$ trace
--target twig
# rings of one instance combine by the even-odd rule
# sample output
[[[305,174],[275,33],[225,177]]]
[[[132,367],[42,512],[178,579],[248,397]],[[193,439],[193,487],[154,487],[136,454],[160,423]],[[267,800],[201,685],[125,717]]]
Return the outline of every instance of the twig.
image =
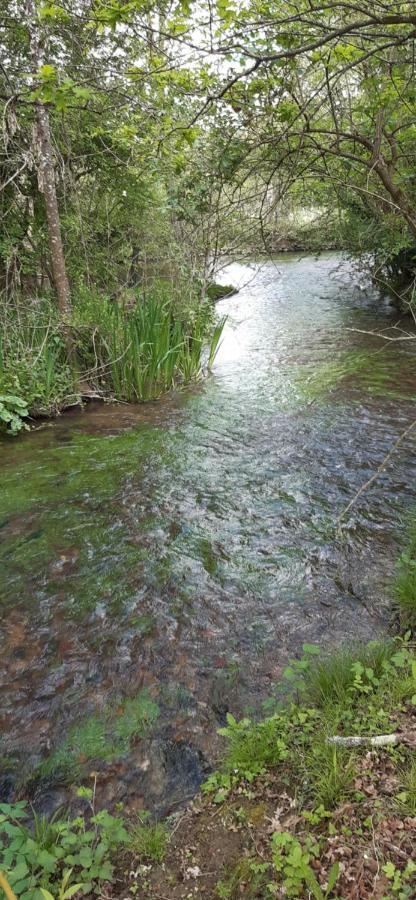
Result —
[[[393,337],[389,335],[384,334],[381,332],[373,332],[375,331],[347,327],[345,330],[352,332],[373,336],[387,341],[394,342],[411,340],[412,341],[416,340],[416,334],[413,334],[404,332],[402,336],[397,337]]]
[[[0,869],[0,886],[4,892],[7,900],[17,900],[16,896],[12,890],[5,877]]]
[[[401,434],[397,439],[376,470],[370,478],[362,485],[348,504],[338,517],[336,523],[338,527],[362,493],[369,488],[385,468],[396,450],[402,442],[416,426],[416,420],[414,420]]]
[[[328,737],[326,741],[329,744],[348,747],[361,746],[383,747],[400,743],[407,744],[414,747],[416,740],[416,732],[399,733],[395,733],[386,735],[368,736],[336,736]]]

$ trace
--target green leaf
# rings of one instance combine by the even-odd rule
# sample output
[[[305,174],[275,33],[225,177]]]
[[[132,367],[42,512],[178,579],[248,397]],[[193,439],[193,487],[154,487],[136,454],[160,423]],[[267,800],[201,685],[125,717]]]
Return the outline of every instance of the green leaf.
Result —
[[[394,865],[390,860],[389,862],[382,866],[382,869],[388,879],[393,879],[395,875],[396,869]]]
[[[313,644],[307,643],[302,644],[302,649],[305,654],[312,655],[320,655],[320,650],[319,646]]]
[[[49,80],[56,77],[55,67],[49,64],[45,64],[40,67],[39,72],[40,75],[43,80]]]
[[[8,877],[11,884],[16,884],[14,883],[24,878],[28,874],[29,870],[27,863],[23,861],[18,863]]]
[[[335,862],[332,866],[328,874],[328,886],[327,893],[330,893],[334,887],[339,875],[340,867],[338,862]]]

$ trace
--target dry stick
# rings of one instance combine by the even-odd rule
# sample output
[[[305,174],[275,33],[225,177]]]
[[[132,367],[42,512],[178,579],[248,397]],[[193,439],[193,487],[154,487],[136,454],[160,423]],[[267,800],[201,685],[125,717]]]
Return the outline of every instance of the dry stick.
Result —
[[[394,342],[405,341],[409,340],[416,341],[416,334],[412,334],[407,332],[403,332],[403,335],[398,337],[392,337],[381,332],[375,332],[362,329],[354,328],[346,328],[347,331],[368,335],[376,337],[387,341]],[[398,327],[396,326],[391,326],[391,329]]]
[[[7,881],[2,871],[0,869],[0,886],[4,892],[7,900],[17,900],[16,896]]]
[[[414,420],[397,439],[377,469],[369,479],[361,486],[352,499],[341,513],[336,521],[337,527],[338,528],[341,522],[364,491],[368,489],[371,485],[378,477],[385,468],[398,447],[407,436],[416,426],[416,420]]]
[[[413,731],[408,733],[395,733],[386,735],[370,736],[336,736],[328,737],[326,743],[333,745],[352,747],[365,745],[375,747],[381,747],[400,743],[407,744],[414,747],[416,736]]]

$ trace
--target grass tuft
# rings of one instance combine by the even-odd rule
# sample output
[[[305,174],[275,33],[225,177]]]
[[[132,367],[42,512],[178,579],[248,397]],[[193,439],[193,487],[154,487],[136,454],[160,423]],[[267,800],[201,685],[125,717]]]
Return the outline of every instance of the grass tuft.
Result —
[[[408,546],[399,559],[394,588],[395,597],[398,608],[401,623],[404,628],[409,628],[414,631],[416,630],[416,523],[412,522],[409,529]]]
[[[168,831],[165,823],[148,821],[148,814],[143,814],[139,819],[138,824],[132,826],[130,832],[129,847],[134,854],[141,860],[155,862],[162,862],[166,853],[168,837]]]
[[[338,704],[343,705],[348,701],[348,696],[356,683],[358,666],[365,670],[371,670],[372,676],[377,679],[383,674],[384,670],[395,650],[394,641],[376,641],[354,647],[345,646],[330,655],[315,659],[311,663],[305,677],[307,699],[320,707]]]

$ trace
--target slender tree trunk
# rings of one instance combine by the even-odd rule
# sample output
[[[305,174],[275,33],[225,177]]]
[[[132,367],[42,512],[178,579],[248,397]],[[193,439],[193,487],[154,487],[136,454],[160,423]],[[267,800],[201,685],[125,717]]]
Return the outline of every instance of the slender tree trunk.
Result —
[[[64,327],[64,336],[68,355],[71,360],[74,356],[74,348],[69,323],[71,312],[71,299],[62,240],[59,210],[56,189],[55,170],[48,108],[40,99],[36,104],[36,131],[38,163],[38,182],[40,190],[44,195],[53,280],[61,319]],[[39,29],[39,22],[36,9],[35,0],[26,0],[26,8],[28,19],[28,30],[31,56],[34,73],[38,71],[43,63],[43,51]]]
[[[52,270],[59,308],[62,320],[67,323],[71,313],[70,289],[67,275],[61,234],[59,210],[57,199],[54,165],[48,111],[44,104],[37,102],[36,111],[39,158],[39,186],[45,198],[45,203]]]

